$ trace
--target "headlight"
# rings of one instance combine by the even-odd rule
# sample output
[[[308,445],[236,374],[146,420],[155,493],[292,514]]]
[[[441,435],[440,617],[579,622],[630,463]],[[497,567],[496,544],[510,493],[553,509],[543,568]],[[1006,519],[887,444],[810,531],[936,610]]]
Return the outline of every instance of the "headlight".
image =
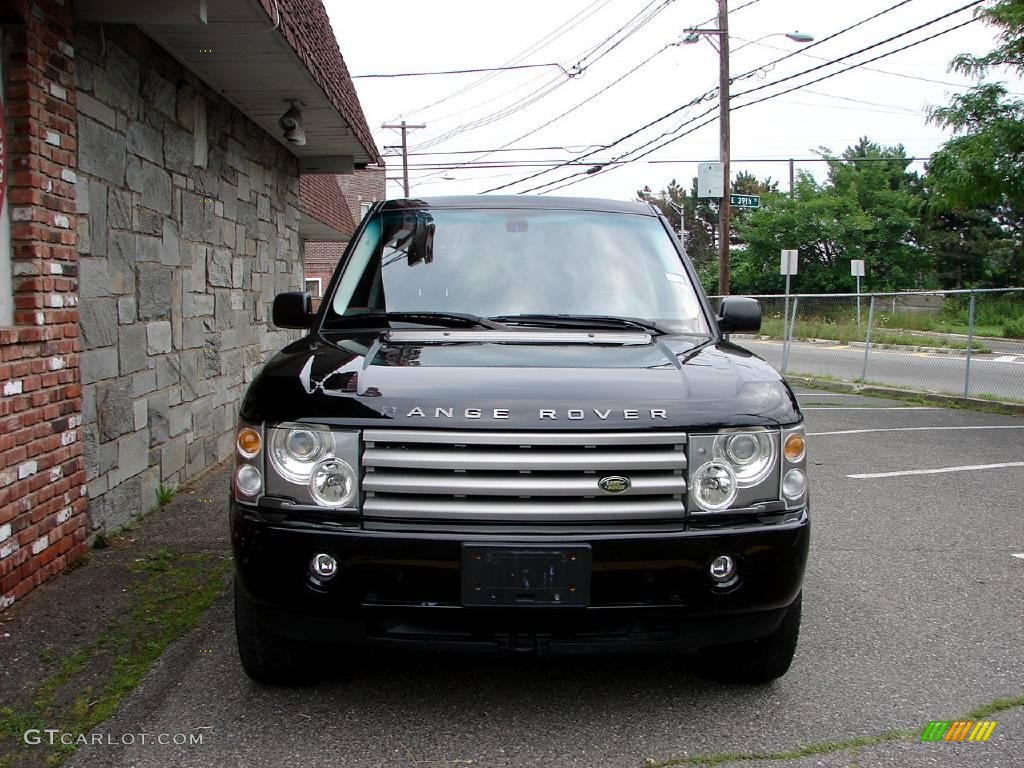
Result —
[[[268,496],[287,499],[298,505],[320,507],[331,510],[358,509],[360,505],[360,432],[350,429],[332,429],[326,425],[286,422],[267,428],[265,435],[267,461],[264,493]]]
[[[309,481],[315,464],[322,458],[331,454],[333,443],[330,433],[305,428],[271,429],[269,456],[274,469],[279,475],[293,483],[304,484]]]
[[[758,485],[767,479],[775,467],[777,459],[775,434],[763,429],[730,432],[721,434],[715,439],[714,450],[714,458],[731,466],[735,473],[737,483],[740,488],[748,488]]]
[[[320,504],[327,507],[344,507],[350,505],[356,494],[356,475],[351,465],[337,458],[329,457],[318,462],[312,469],[309,484],[309,490],[312,497]]]
[[[725,510],[732,505],[736,498],[738,491],[738,483],[736,473],[728,464],[720,461],[711,461],[700,467],[695,473],[692,483],[692,492],[697,503],[704,510],[714,512]]]

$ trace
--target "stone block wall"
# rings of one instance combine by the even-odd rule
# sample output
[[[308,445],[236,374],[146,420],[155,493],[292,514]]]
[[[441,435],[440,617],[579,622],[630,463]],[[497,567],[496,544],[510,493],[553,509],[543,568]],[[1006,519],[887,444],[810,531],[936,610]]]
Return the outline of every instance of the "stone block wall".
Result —
[[[14,326],[0,327],[0,611],[63,568],[86,551],[86,504],[80,426],[81,394],[79,375],[76,227],[74,208],[76,133],[74,79],[75,52],[71,40],[71,17],[66,4],[52,0],[18,0],[5,7],[5,25],[2,45],[6,123],[2,126],[8,154],[7,203],[11,220],[11,246],[14,299]]]
[[[231,454],[235,414],[245,388],[267,357],[292,338],[269,324],[273,295],[303,285],[298,231],[299,179],[296,160],[278,143],[204,85],[135,27],[76,25],[79,162],[76,214],[79,235],[84,446],[92,528],[116,528],[154,505],[157,486],[182,484]]]

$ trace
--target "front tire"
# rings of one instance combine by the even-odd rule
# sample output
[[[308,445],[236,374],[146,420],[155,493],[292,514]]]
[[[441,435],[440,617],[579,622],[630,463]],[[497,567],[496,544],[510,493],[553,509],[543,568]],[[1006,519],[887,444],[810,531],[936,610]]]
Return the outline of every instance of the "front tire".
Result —
[[[255,608],[235,579],[234,590],[235,626],[238,649],[243,669],[250,678],[263,684],[283,686],[315,683],[320,675],[318,647],[313,644],[276,635],[261,624]]]
[[[778,628],[767,636],[751,641],[712,648],[704,651],[701,656],[710,664],[709,676],[725,682],[749,684],[767,683],[784,675],[789,669],[797,647],[801,620],[802,592],[787,610]]]

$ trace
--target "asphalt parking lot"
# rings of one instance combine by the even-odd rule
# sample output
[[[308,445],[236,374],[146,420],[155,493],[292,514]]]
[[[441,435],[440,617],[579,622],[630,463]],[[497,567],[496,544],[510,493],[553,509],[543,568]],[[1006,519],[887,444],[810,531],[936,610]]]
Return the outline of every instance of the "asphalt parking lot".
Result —
[[[710,682],[691,664],[659,657],[511,660],[435,656],[338,658],[340,673],[314,688],[270,689],[248,682],[236,658],[230,600],[222,595],[196,631],[170,649],[102,731],[110,733],[204,733],[204,745],[181,748],[88,746],[78,750],[69,764],[75,766],[496,766],[643,766],[650,763],[779,766],[1019,766],[1024,764],[1024,705],[977,717],[999,722],[988,743],[926,743],[892,734],[893,729],[919,733],[930,720],[954,720],[1001,698],[1020,699],[1024,689],[1024,568],[1024,549],[1024,418],[909,405],[902,402],[822,392],[803,392],[812,462],[813,544],[805,590],[803,630],[798,655],[788,676],[766,687],[734,687]]]

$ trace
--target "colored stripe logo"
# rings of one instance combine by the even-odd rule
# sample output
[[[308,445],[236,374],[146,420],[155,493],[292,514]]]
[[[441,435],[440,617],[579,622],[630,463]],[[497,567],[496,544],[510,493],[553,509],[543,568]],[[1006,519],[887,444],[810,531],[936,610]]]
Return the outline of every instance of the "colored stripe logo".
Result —
[[[921,734],[921,742],[937,742],[941,741],[954,742],[984,742],[988,740],[996,725],[996,721],[939,721],[930,721]]]

